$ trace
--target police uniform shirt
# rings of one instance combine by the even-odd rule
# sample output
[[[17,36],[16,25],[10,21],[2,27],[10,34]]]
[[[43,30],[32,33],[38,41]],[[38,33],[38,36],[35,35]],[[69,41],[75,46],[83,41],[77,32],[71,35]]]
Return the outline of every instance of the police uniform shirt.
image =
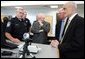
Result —
[[[16,17],[14,18],[12,18],[12,19],[8,21],[6,28],[6,32],[10,33],[14,38],[18,38],[18,39],[22,40],[23,36],[23,35],[25,32],[29,32],[29,29],[31,25],[30,21],[26,18],[25,20],[20,20]]]

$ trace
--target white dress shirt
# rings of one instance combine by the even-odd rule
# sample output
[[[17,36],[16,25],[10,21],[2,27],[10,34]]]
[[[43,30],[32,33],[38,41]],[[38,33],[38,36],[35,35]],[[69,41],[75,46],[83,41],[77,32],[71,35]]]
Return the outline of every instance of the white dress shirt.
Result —
[[[75,13],[70,17],[69,18],[68,23],[65,29],[63,37],[62,36],[61,41],[60,44],[62,42],[65,35],[66,31],[69,26],[69,25],[74,17],[78,14],[76,13]]]

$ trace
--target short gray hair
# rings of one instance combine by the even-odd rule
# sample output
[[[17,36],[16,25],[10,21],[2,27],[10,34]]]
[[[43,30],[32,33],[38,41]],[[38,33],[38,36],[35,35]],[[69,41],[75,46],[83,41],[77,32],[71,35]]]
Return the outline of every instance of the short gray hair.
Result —
[[[77,8],[77,4],[76,3],[72,1],[72,2],[69,3],[75,7],[76,10]]]
[[[17,8],[16,12],[21,11],[19,10],[24,10],[24,8],[22,7],[18,8]]]
[[[67,2],[66,4],[73,7],[74,8],[74,12],[78,11],[77,10],[77,4],[75,2],[71,1]]]

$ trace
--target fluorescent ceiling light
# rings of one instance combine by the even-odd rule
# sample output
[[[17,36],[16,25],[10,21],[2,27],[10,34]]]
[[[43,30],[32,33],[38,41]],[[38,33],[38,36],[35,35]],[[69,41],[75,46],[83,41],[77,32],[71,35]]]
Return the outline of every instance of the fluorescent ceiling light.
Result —
[[[49,6],[52,8],[58,8],[58,6]]]
[[[15,7],[16,9],[21,8],[23,7]]]
[[[1,1],[1,6],[16,6],[29,5],[52,5],[59,4],[63,4],[67,2],[68,1]],[[77,4],[84,4],[84,1],[73,1]]]

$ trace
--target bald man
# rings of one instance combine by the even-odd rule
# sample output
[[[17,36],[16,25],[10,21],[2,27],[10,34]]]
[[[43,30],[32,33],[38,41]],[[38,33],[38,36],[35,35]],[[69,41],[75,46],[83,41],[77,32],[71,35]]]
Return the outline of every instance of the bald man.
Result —
[[[69,18],[67,24],[67,26],[65,28],[64,34],[60,43],[57,41],[55,45],[57,47],[58,46],[60,53],[60,57],[63,58],[84,58],[84,18],[78,15],[77,10],[77,5],[73,2],[68,2],[62,6],[64,7],[63,8],[65,12],[65,16]]]
[[[25,32],[29,32],[29,27],[32,25],[28,25],[29,20],[28,22],[28,20],[23,20],[24,10],[23,8],[18,8],[16,11],[16,16],[10,20],[8,22],[6,27],[5,36],[10,40],[15,43],[21,43],[19,42],[23,41],[23,35]]]
[[[39,13],[36,17],[36,22],[35,20],[32,26],[31,31],[34,35],[33,36],[33,42],[36,43],[47,44],[48,40],[47,39],[47,35],[50,30],[50,24],[49,23],[45,21],[45,15],[43,13]]]

